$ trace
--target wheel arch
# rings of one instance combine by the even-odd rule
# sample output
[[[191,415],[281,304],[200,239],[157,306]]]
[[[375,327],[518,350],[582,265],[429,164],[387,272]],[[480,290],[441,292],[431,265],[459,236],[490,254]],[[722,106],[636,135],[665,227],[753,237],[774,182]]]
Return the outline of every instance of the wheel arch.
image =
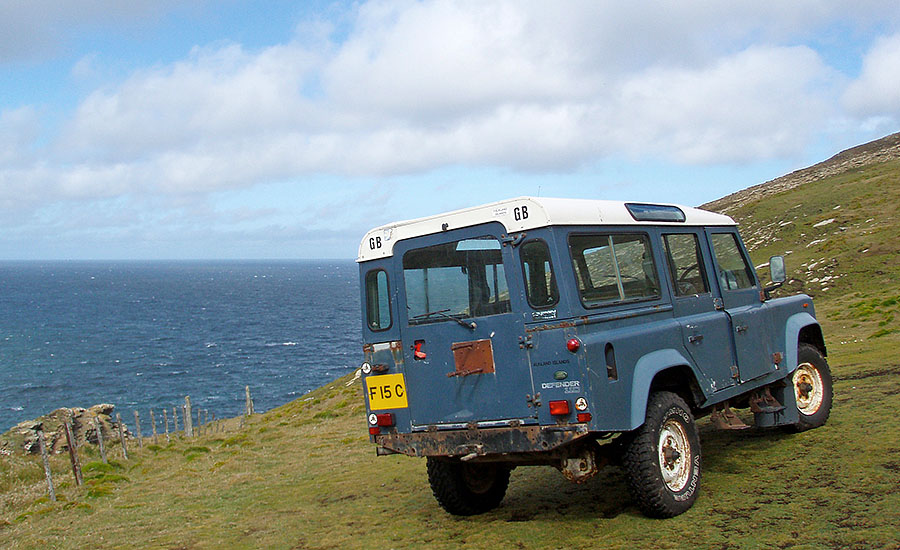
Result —
[[[696,374],[688,361],[679,351],[672,349],[664,349],[649,353],[640,358],[635,365],[632,386],[629,426],[629,430],[633,430],[644,424],[649,396],[652,391],[665,389],[678,394],[693,408],[705,399],[698,383]]]
[[[793,372],[798,365],[798,349],[800,344],[807,343],[817,348],[823,356],[827,356],[827,352],[822,331],[818,322],[813,316],[806,312],[800,312],[789,317],[785,325],[785,341],[788,372]]]

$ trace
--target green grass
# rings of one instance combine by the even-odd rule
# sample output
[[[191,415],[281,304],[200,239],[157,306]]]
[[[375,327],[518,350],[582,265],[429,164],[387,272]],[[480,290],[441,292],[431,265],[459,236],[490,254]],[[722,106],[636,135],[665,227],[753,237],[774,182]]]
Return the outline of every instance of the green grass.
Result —
[[[454,548],[796,548],[897,548],[900,517],[900,335],[893,325],[900,314],[900,222],[896,197],[900,197],[900,163],[888,163],[858,170],[801,187],[734,212],[757,266],[772,254],[785,253],[793,280],[780,293],[803,291],[812,294],[824,329],[835,380],[835,405],[827,426],[794,436],[776,431],[723,432],[714,430],[707,419],[700,420],[705,469],[700,497],[691,511],[670,520],[648,520],[630,503],[622,474],[610,467],[583,485],[571,484],[552,468],[518,468],[513,472],[507,497],[496,511],[467,519],[447,515],[434,501],[427,483],[424,460],[404,457],[377,457],[367,438],[361,386],[344,378],[245,423],[231,419],[225,432],[131,451],[128,462],[112,449],[110,464],[85,463],[85,487],[75,487],[64,455],[51,460],[60,502],[49,503],[39,458],[0,455],[0,549],[89,548],[203,549],[210,548]],[[813,226],[834,217],[836,222]]]

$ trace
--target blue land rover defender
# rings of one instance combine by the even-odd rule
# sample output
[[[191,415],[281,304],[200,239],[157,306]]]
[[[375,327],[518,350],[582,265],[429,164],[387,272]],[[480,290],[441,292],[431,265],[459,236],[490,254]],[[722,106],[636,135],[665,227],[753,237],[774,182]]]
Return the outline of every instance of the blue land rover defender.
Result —
[[[756,427],[800,431],[825,424],[832,404],[832,384],[823,337],[810,297],[801,295],[771,299],[768,293],[785,280],[783,258],[771,259],[772,285],[765,287],[760,283],[734,222],[727,216],[678,205],[524,197],[375,228],[364,237],[359,250],[364,349],[363,378],[370,437],[380,455],[400,453],[427,459],[428,478],[437,501],[448,512],[461,515],[480,514],[501,504],[512,468],[522,465],[552,465],[574,482],[586,481],[608,462],[621,463],[634,501],[648,517],[670,517],[686,511],[698,496],[702,452],[694,419],[708,414],[719,429],[747,428],[732,408],[750,408]]]

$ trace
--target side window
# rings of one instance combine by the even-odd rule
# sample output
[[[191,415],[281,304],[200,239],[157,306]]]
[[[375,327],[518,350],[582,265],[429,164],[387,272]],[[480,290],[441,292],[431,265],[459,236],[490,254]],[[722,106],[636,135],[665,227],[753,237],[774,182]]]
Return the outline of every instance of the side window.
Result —
[[[369,328],[374,331],[380,331],[388,329],[392,325],[390,308],[389,289],[387,274],[384,270],[370,270],[365,276],[367,323]]]
[[[525,282],[527,302],[536,309],[552,306],[559,301],[559,295],[553,270],[548,245],[543,241],[535,240],[524,243],[521,247],[520,252]]]
[[[709,290],[697,235],[690,233],[686,234],[671,234],[663,235],[668,262],[676,296],[683,296],[707,293]]]
[[[633,301],[654,299],[660,297],[658,276],[653,260],[648,236],[641,234],[572,235],[569,240],[570,248],[582,302],[588,307],[623,301]]]
[[[731,233],[718,233],[712,235],[712,242],[717,264],[717,273],[722,290],[730,290],[751,288],[755,285],[752,269],[741,253],[736,236]]]

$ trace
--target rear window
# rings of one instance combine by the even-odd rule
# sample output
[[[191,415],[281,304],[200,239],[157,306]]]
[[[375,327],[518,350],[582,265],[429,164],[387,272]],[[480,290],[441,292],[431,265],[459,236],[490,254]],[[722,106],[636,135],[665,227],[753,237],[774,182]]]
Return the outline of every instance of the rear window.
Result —
[[[569,240],[570,249],[582,303],[587,307],[594,307],[615,303],[656,299],[660,297],[659,280],[650,247],[649,238],[644,234],[598,234],[594,235],[572,235]]]
[[[403,266],[409,324],[418,324],[448,321],[448,316],[460,318],[485,316],[511,312],[509,290],[499,241],[492,237],[480,237],[410,250],[403,255]]]

